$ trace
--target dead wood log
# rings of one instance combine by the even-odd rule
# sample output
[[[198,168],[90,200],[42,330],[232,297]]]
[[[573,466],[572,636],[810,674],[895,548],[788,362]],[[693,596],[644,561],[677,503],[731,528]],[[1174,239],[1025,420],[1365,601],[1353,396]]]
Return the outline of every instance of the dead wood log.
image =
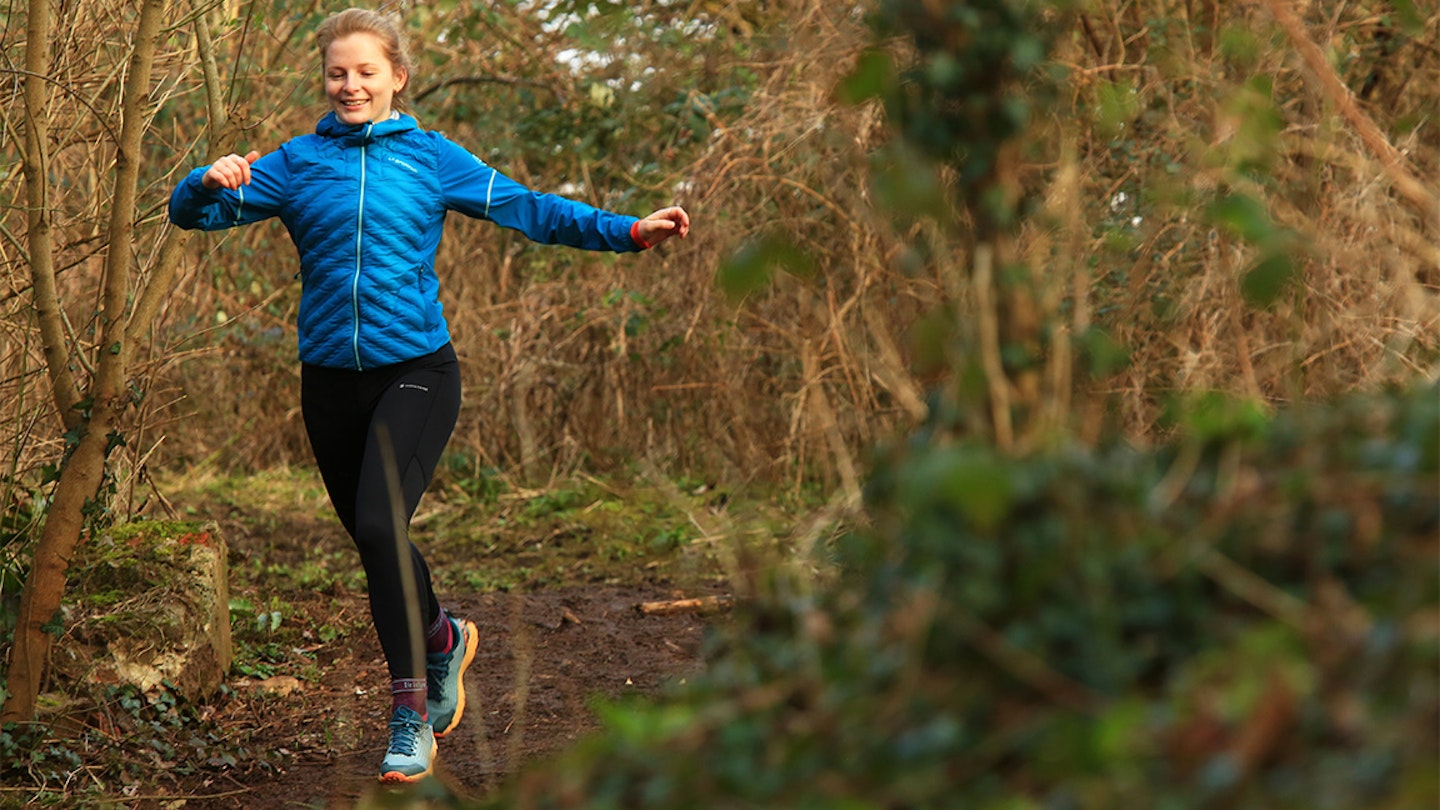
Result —
[[[706,614],[730,608],[735,601],[729,596],[709,596],[704,597],[643,602],[636,605],[636,610],[643,615]]]

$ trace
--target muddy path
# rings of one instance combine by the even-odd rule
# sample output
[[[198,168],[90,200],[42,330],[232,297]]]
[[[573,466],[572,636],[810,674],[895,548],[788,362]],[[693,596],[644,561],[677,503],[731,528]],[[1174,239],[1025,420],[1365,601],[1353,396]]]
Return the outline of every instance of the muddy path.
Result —
[[[608,498],[604,490],[589,490],[568,509],[527,521],[544,494],[494,514],[449,518],[461,509],[440,501],[430,507],[433,517],[417,540],[431,562],[441,603],[454,614],[476,622],[481,646],[466,676],[467,708],[461,726],[441,741],[436,780],[427,793],[476,798],[492,791],[523,765],[563,749],[598,725],[593,702],[630,695],[652,695],[699,666],[705,627],[718,618],[694,615],[644,616],[635,609],[640,602],[700,595],[721,589],[720,581],[683,549],[658,550],[634,529],[646,514],[664,511],[635,496]],[[242,493],[226,486],[184,498],[197,512],[216,519],[231,544],[232,592],[262,608],[277,599],[286,613],[282,659],[274,674],[232,671],[229,694],[207,706],[208,720],[245,751],[230,763],[198,763],[195,774],[140,788],[131,807],[242,808],[351,808],[382,791],[374,778],[384,751],[389,713],[389,678],[370,618],[351,543],[331,514],[317,480],[282,478],[269,499],[263,480]],[[259,645],[254,633],[237,635],[237,644]],[[477,581],[465,575],[476,570],[487,575]]]
[[[531,593],[454,595],[444,601],[457,613],[476,621],[482,645],[466,677],[468,706],[461,727],[441,741],[436,777],[450,795],[473,798],[485,795],[525,763],[561,750],[597,726],[592,702],[598,698],[654,694],[698,665],[706,619],[692,615],[643,616],[635,608],[638,602],[675,597],[674,591],[658,585],[559,588]],[[381,791],[374,776],[383,751],[388,710],[388,675],[373,632],[363,631],[316,652],[321,679],[296,685],[280,679],[269,692],[252,679],[236,678],[234,696],[220,707],[214,720],[245,736],[255,759],[187,782],[185,790],[151,798],[157,805],[184,798],[186,808],[350,808]],[[353,610],[363,611],[365,604],[356,598]]]

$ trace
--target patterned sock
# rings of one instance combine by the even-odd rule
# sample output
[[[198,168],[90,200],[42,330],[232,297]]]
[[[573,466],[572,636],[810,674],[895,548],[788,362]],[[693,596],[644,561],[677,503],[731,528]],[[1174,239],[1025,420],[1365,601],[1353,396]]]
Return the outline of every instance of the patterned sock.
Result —
[[[452,630],[452,625],[446,612],[442,607],[434,622],[426,630],[426,653],[438,653],[449,652],[453,647]]]
[[[392,712],[401,706],[407,706],[428,720],[426,708],[427,682],[425,678],[416,679],[392,679]]]

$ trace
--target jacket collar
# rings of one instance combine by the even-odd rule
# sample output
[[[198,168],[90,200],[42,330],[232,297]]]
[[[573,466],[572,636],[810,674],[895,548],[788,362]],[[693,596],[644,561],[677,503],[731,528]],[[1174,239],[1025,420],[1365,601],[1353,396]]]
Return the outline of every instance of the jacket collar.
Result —
[[[418,123],[414,117],[406,114],[400,114],[385,121],[354,125],[342,123],[332,110],[324,116],[316,125],[316,133],[322,136],[339,139],[348,144],[356,145],[369,142],[376,138],[407,131],[418,129]]]

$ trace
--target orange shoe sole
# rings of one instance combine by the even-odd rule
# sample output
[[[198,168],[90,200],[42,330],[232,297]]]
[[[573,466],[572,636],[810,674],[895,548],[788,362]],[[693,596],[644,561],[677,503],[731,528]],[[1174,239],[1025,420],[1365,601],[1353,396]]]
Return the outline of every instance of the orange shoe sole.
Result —
[[[438,747],[432,744],[431,759],[431,765],[423,772],[413,775],[408,775],[393,771],[379,774],[378,781],[387,784],[412,784],[423,780],[433,774],[434,763],[438,756]]]
[[[464,677],[478,650],[478,630],[473,621],[467,620],[460,622],[467,641],[457,680],[457,703],[455,712],[448,727],[444,729],[434,728],[433,732],[436,738],[444,737],[457,727],[463,715],[466,704]]]

